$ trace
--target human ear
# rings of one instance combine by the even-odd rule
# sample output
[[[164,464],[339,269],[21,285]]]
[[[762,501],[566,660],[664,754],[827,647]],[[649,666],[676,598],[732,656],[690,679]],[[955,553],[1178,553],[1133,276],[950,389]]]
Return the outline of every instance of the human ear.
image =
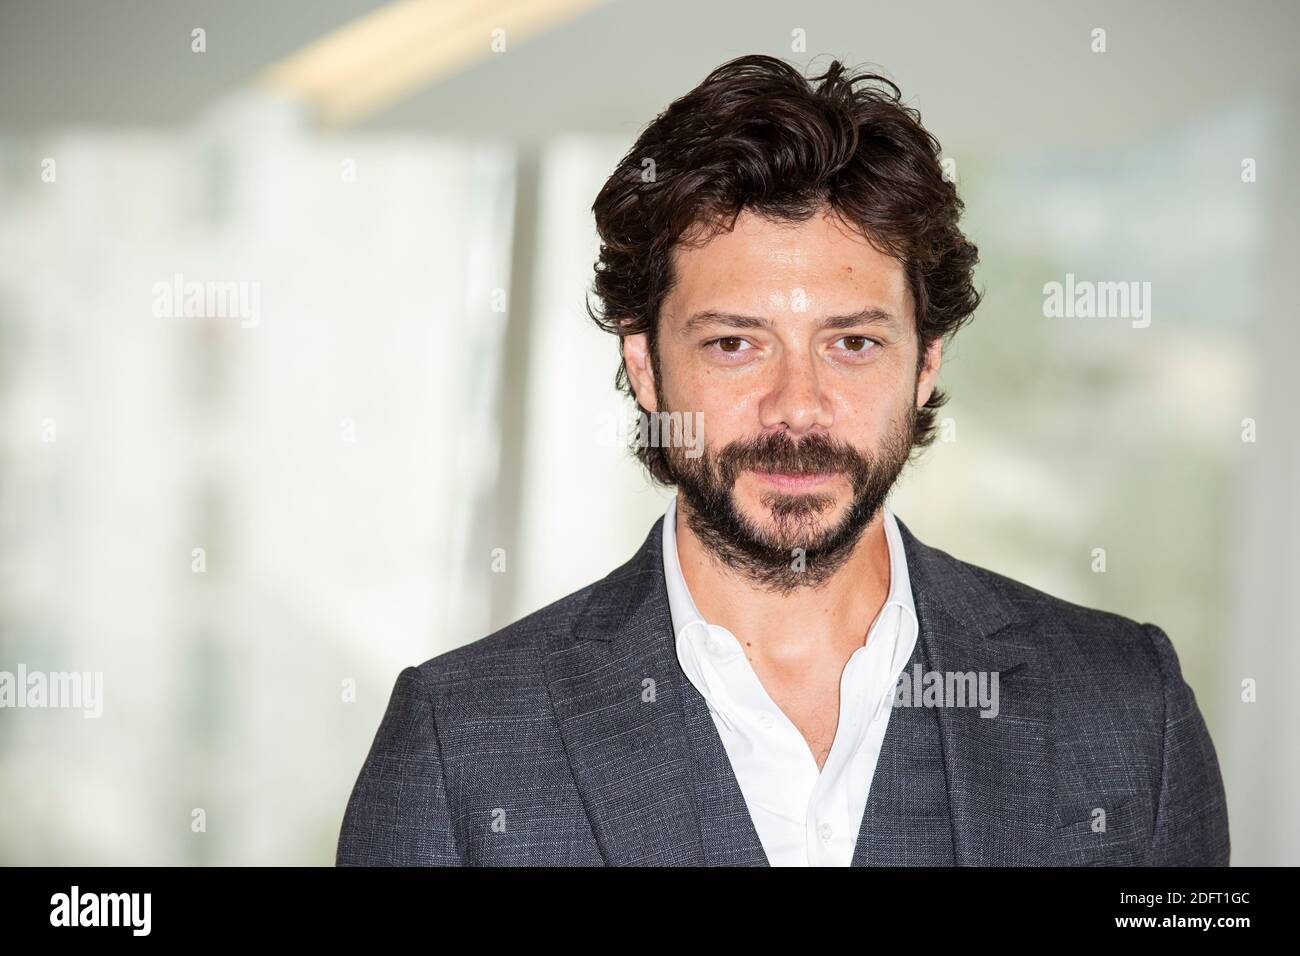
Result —
[[[941,338],[935,338],[926,349],[924,364],[918,377],[916,405],[918,409],[924,407],[933,393],[936,386],[942,359],[942,342]]]
[[[622,353],[627,368],[628,376],[639,405],[648,412],[658,412],[653,364],[650,357],[648,337],[646,333],[637,333],[622,337]]]

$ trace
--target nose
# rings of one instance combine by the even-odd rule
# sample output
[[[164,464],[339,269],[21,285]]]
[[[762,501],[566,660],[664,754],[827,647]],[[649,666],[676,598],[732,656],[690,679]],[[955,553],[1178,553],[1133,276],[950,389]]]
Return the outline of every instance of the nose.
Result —
[[[760,406],[761,421],[765,430],[784,428],[793,439],[820,429],[829,429],[834,421],[829,399],[822,389],[815,359],[811,356],[788,355],[775,370],[775,378]]]

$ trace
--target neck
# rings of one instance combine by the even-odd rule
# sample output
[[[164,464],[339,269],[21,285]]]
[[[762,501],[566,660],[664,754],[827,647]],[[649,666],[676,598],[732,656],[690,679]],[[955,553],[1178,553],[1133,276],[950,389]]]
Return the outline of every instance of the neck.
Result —
[[[784,594],[765,590],[712,555],[690,528],[684,504],[679,497],[675,525],[678,558],[686,584],[702,616],[707,622],[728,628],[746,647],[752,658],[789,659],[835,651],[853,650],[864,643],[869,629],[887,599],[890,583],[890,559],[882,507],[864,530],[848,559],[835,573],[815,587],[809,585]]]

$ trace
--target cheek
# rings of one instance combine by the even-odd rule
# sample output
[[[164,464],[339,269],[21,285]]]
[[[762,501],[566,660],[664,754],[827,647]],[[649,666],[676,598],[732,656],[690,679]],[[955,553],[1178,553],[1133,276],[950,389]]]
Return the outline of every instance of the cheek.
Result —
[[[755,409],[746,406],[744,397],[738,397],[737,401],[727,401],[723,395],[702,395],[703,403],[697,408],[702,414],[705,444],[714,453],[734,441],[750,441],[761,433],[761,421]]]
[[[723,430],[740,431],[757,421],[759,407],[765,390],[753,380],[724,374],[725,370],[704,367],[687,367],[666,381],[670,389],[668,397],[676,409],[702,411],[708,423],[715,426],[720,434]]]
[[[832,431],[837,438],[860,449],[867,450],[878,450],[891,438],[914,411],[915,394],[912,381],[891,378],[888,384],[878,381],[842,386],[836,390],[833,396],[835,415]]]
[[[757,407],[762,394],[751,387],[739,387],[728,381],[726,377],[708,371],[684,370],[666,381],[669,391],[666,397],[672,410],[701,415],[702,442],[712,455],[732,441],[753,439],[762,429]]]
[[[896,418],[909,396],[906,389],[900,390],[896,382],[865,378],[861,380],[843,382],[826,394],[835,412],[835,430],[851,441],[862,441],[871,439],[885,430],[889,422]]]

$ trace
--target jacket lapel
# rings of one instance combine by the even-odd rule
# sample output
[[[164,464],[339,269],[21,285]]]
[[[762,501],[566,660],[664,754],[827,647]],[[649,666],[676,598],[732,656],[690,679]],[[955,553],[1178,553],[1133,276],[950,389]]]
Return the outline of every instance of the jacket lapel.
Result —
[[[547,655],[547,677],[552,701],[571,768],[603,857],[608,865],[705,865],[682,699],[687,680],[677,661],[662,567],[661,517],[634,558],[592,587],[588,601],[575,620],[572,633],[552,635]]]
[[[997,716],[983,718],[979,706],[923,708],[935,712],[946,775],[955,864],[968,866],[1043,865],[1049,861],[1055,769],[1051,670],[1042,639],[992,583],[991,572],[980,571],[918,541],[900,520],[920,629],[918,642],[929,668],[942,674],[953,672],[998,674]]]
[[[683,701],[689,740],[691,745],[695,792],[706,864],[710,866],[770,866],[739,783],[707,702],[688,679],[684,679]]]
[[[948,790],[937,709],[897,706],[892,709],[873,778],[852,861],[852,866],[952,866],[955,857]],[[909,675],[918,663],[924,671],[932,669],[919,638],[904,671]]]

